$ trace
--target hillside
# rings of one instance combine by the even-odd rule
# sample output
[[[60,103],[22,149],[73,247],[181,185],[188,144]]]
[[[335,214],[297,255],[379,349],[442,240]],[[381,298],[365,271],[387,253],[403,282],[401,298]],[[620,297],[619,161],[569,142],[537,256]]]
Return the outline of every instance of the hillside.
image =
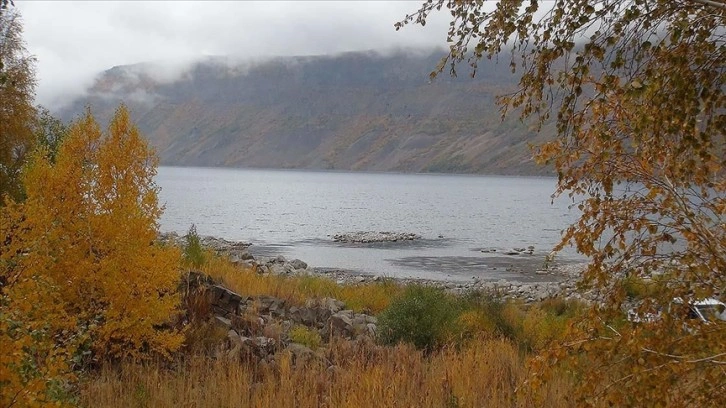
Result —
[[[156,148],[164,165],[361,170],[383,171],[515,174],[546,174],[547,169],[539,168],[532,162],[527,144],[547,137],[535,134],[514,118],[501,122],[494,96],[514,89],[515,83],[507,65],[488,63],[481,66],[477,78],[441,76],[432,82],[427,77],[444,53],[437,51],[428,53],[382,55],[370,52],[329,56],[276,58],[263,61],[235,61],[228,58],[209,58],[182,69],[151,63],[115,67],[101,74],[84,98],[74,101],[60,112],[61,117],[69,119],[79,114],[87,104],[104,124],[120,101],[127,103],[140,127]]]

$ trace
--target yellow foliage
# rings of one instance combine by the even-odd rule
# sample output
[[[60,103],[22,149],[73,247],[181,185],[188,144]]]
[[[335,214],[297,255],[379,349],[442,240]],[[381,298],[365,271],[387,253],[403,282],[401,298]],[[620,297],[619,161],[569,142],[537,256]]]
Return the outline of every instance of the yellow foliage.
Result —
[[[146,353],[166,354],[180,347],[183,337],[175,331],[162,329],[180,304],[176,289],[180,256],[178,249],[157,245],[157,220],[162,211],[157,202],[157,188],[153,183],[156,161],[151,150],[130,121],[128,111],[123,106],[118,109],[105,135],[89,113],[72,125],[53,163],[42,149],[33,154],[23,176],[27,199],[22,203],[10,202],[3,210],[1,220],[4,240],[0,242],[0,276],[2,301],[0,305],[0,335],[3,346],[0,352],[0,405],[4,405],[20,390],[22,399],[43,399],[44,381],[69,370],[71,359],[88,348],[96,359],[136,357]],[[31,389],[32,379],[41,379],[41,385]],[[26,369],[23,364],[32,364],[32,370]]]

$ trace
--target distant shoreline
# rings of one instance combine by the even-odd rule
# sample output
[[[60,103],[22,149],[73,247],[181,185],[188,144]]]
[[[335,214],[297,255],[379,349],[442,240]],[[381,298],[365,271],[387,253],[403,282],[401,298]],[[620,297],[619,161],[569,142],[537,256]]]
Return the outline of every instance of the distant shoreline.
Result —
[[[426,176],[450,176],[473,177],[490,177],[513,178],[523,178],[540,179],[557,180],[556,175],[517,173],[491,173],[487,172],[481,173],[470,172],[468,173],[446,172],[427,172],[405,171],[362,170],[344,169],[308,168],[291,168],[269,167],[254,167],[214,165],[195,165],[173,164],[167,164],[161,163],[158,168],[180,168],[187,169],[192,168],[222,170],[264,171],[277,172],[300,172],[319,173],[342,174],[360,174],[383,175],[403,175]]]
[[[402,285],[417,284],[438,287],[459,294],[480,290],[489,291],[497,291],[506,296],[522,299],[526,301],[537,301],[554,296],[580,299],[584,298],[576,290],[575,283],[585,267],[586,263],[570,261],[562,262],[554,262],[545,270],[536,267],[539,261],[524,254],[520,259],[528,259],[529,268],[522,266],[519,279],[507,279],[499,277],[488,279],[448,279],[444,276],[440,279],[432,279],[388,276],[347,269],[309,266],[304,260],[288,259],[281,255],[274,255],[269,252],[265,255],[255,254],[254,245],[246,242],[232,241],[206,235],[202,239],[202,245],[213,250],[218,254],[229,258],[232,263],[252,268],[261,273],[293,276],[306,274],[328,278],[340,285],[352,285],[391,281]],[[161,233],[161,241],[170,241],[183,246],[184,237],[174,233]],[[496,257],[510,261],[514,258]]]

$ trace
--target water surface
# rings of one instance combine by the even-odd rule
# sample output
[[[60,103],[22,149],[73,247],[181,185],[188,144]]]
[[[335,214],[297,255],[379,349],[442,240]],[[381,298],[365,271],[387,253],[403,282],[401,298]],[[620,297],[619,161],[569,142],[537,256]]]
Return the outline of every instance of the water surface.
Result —
[[[551,202],[556,180],[552,178],[421,174],[365,173],[205,168],[160,167],[156,181],[161,188],[160,201],[167,207],[160,223],[162,231],[174,231],[184,234],[193,222],[200,234],[251,242],[253,254],[282,254],[289,258],[301,258],[314,267],[346,269],[389,276],[463,280],[475,277],[483,279],[511,278],[527,265],[541,263],[559,239],[560,231],[576,218],[576,210],[568,208],[569,201],[562,199]],[[423,236],[420,241],[367,245],[338,244],[332,241],[332,235],[352,231],[391,231],[412,232]],[[535,246],[534,255],[504,256],[502,251]],[[573,251],[565,251],[559,259],[576,259]],[[480,252],[482,248],[495,250],[489,253]]]

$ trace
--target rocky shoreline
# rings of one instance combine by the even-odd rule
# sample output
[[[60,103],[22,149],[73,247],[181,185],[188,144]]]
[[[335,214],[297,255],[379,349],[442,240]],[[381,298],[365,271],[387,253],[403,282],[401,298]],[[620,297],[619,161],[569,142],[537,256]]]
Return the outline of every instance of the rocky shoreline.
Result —
[[[242,265],[255,270],[261,274],[288,275],[311,275],[325,277],[341,285],[351,285],[387,281],[392,281],[402,284],[418,284],[443,288],[449,292],[459,294],[478,290],[495,292],[505,298],[517,298],[529,303],[556,296],[568,299],[590,301],[595,300],[594,294],[577,290],[576,283],[585,266],[584,264],[561,264],[554,262],[542,268],[537,268],[531,271],[520,271],[524,279],[528,275],[536,275],[539,281],[527,282],[523,279],[506,279],[486,280],[473,277],[468,281],[454,280],[440,280],[390,277],[363,273],[355,271],[325,268],[315,268],[298,259],[288,259],[281,255],[272,257],[254,256],[249,251],[251,244],[226,240],[216,237],[206,236],[201,238],[201,244],[213,250],[220,255],[227,256],[233,264]],[[162,242],[171,242],[180,246],[185,244],[185,237],[174,233],[166,233],[161,236]],[[364,237],[358,234],[358,238]],[[520,253],[527,251],[516,251]]]

